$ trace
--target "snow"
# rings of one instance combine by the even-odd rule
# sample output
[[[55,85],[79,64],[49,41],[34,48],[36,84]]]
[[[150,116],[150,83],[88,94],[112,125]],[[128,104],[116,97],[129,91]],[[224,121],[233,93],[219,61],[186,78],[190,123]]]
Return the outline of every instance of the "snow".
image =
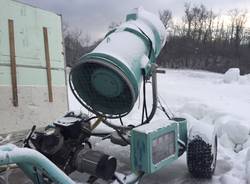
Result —
[[[224,126],[225,133],[227,134],[231,141],[235,144],[243,144],[248,140],[249,136],[249,127],[248,127],[245,125],[241,124],[241,122],[236,120],[229,120]]]
[[[207,144],[208,143],[212,145],[213,142],[214,128],[213,126],[205,123],[199,123],[194,126],[192,126],[189,132],[189,139],[191,140],[197,137],[197,135],[201,137],[203,141],[204,140]]]
[[[221,184],[227,184],[232,183],[237,184],[241,182],[238,178],[231,175],[225,175],[227,174],[223,175],[220,179]]]
[[[227,83],[237,82],[239,80],[240,76],[240,72],[239,68],[230,68],[224,75],[224,82]]]
[[[0,138],[0,143],[1,145],[6,143],[10,141],[12,136],[12,134],[9,134],[5,136],[7,137],[3,138],[1,135]]]
[[[250,183],[250,104],[250,75],[240,76],[236,68],[228,71],[232,74],[221,74],[203,71],[183,70],[171,70],[167,69],[165,74],[158,74],[158,92],[162,103],[170,114],[170,110],[177,117],[183,117],[187,119],[189,129],[194,125],[199,125],[202,127],[213,127],[217,133],[218,139],[218,159],[214,177],[210,180],[198,180],[191,177],[188,172],[186,164],[186,158],[185,154],[176,161],[170,166],[155,173],[149,176],[145,176],[142,183],[190,183],[233,184],[237,183],[242,184]],[[118,158],[123,172],[129,173],[129,147],[122,147],[110,144],[108,140],[102,142],[94,140],[96,149],[102,150]],[[140,123],[142,105],[138,103],[143,101],[141,95],[133,110],[128,116],[123,119],[124,123],[129,124],[133,124]],[[70,103],[70,109],[80,109],[81,107],[69,91]],[[151,86],[147,85],[147,97],[148,110],[152,104],[151,95]],[[166,118],[164,114],[158,110],[154,119],[159,119]],[[106,129],[103,124],[100,129]],[[120,121],[112,121],[118,124]],[[229,82],[225,82],[225,77],[227,81],[232,80]]]
[[[157,131],[157,130],[168,126],[172,123],[175,123],[175,121],[170,120],[166,120],[166,118],[164,119],[161,118],[161,119],[152,120],[150,124],[146,124],[143,126],[136,127],[134,130],[135,130],[142,133],[148,134],[152,132]]]

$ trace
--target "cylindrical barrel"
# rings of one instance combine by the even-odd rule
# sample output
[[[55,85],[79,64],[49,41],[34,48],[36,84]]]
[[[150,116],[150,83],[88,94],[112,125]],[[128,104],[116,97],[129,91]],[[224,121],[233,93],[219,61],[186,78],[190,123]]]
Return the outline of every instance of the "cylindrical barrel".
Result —
[[[117,28],[109,32],[101,43],[91,52],[81,57],[79,63],[71,70],[70,77],[70,84],[73,92],[81,103],[91,111],[99,114],[111,117],[120,117],[131,111],[138,96],[143,73],[147,76],[150,70],[150,64],[153,63],[160,52],[165,43],[165,29],[161,21],[155,15],[145,11],[141,7],[128,14],[125,22]]]
[[[87,173],[106,180],[112,179],[116,170],[117,162],[115,158],[98,151],[88,150],[82,149],[77,155],[75,162],[75,166],[78,172],[85,172]]]

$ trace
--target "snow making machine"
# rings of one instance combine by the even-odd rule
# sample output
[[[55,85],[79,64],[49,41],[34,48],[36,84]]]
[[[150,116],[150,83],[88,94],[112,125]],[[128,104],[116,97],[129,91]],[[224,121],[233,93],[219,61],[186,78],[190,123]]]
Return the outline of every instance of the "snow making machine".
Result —
[[[166,118],[158,121],[153,118],[160,102],[157,93],[157,73],[164,73],[156,67],[156,59],[166,42],[166,35],[164,26],[158,17],[139,7],[127,15],[125,23],[110,31],[96,48],[91,52],[81,57],[78,63],[72,69],[69,76],[70,87],[75,97],[88,111],[92,112],[93,117],[82,113],[69,112],[42,131],[36,131],[34,127],[24,141],[24,148],[18,148],[13,145],[7,145],[0,147],[0,164],[17,164],[29,177],[35,183],[74,183],[68,176],[71,172],[78,171],[90,174],[88,182],[93,183],[100,178],[110,183],[140,183],[144,174],[151,174],[169,165],[180,157],[186,151],[188,168],[193,177],[211,178],[214,172],[216,163],[217,141],[216,135],[205,126],[193,126],[188,132],[186,119],[177,117],[170,117],[161,104],[161,109],[165,112]],[[131,174],[122,174],[117,172],[117,161],[115,157],[93,149],[89,139],[93,136],[98,136],[104,139],[110,139],[110,144],[130,147],[130,162]],[[140,93],[141,85],[143,100],[141,122],[129,122],[129,126],[124,124],[122,118],[130,113]],[[149,113],[147,106],[146,86],[150,82],[152,89],[152,106]],[[114,131],[106,132],[99,132],[95,129],[101,122],[108,126]]]

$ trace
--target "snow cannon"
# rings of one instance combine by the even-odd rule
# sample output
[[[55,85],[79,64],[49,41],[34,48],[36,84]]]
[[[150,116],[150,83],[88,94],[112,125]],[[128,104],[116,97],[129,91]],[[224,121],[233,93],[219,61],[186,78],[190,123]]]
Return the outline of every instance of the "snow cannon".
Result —
[[[80,103],[88,110],[95,113],[69,112],[49,125],[43,130],[35,130],[35,125],[23,141],[24,148],[18,148],[13,145],[0,146],[0,167],[4,165],[8,167],[12,164],[17,164],[35,184],[47,183],[76,184],[68,175],[76,171],[84,174],[82,178],[87,180],[80,183],[103,183],[103,180],[109,183],[135,184],[144,183],[144,175],[149,175],[169,166],[186,152],[188,170],[193,177],[200,178],[211,178],[215,170],[217,154],[217,137],[214,128],[196,120],[187,126],[187,119],[180,117],[176,117],[169,109],[162,97],[157,93],[157,73],[164,73],[165,70],[160,70],[154,62],[165,43],[165,30],[163,25],[157,17],[139,7],[127,15],[126,22],[109,32],[98,46],[91,52],[81,57],[79,63],[71,70],[69,78],[71,90]],[[125,146],[130,150],[130,173],[123,174],[123,170],[116,158],[110,153],[123,151],[109,144]],[[123,123],[123,117],[131,111],[138,96],[142,84],[141,103],[141,113],[138,113],[140,120],[125,119]],[[90,140],[94,136],[101,137],[100,142],[93,147]],[[146,83],[152,88],[152,96],[147,96]],[[107,129],[97,128],[101,123],[111,128]],[[147,102],[148,97],[152,98],[152,107]],[[106,138],[111,141],[103,142]]]
[[[70,85],[74,95],[75,95],[79,102],[90,111],[109,118],[115,118],[122,117],[129,113],[133,107],[139,93],[139,89],[144,76],[146,78],[150,76],[152,66],[164,45],[166,40],[166,35],[164,26],[158,17],[153,14],[146,11],[142,8],[138,8],[129,13],[126,18],[126,21],[118,27],[108,32],[100,44],[91,52],[81,57],[79,63],[73,67],[70,73]]]

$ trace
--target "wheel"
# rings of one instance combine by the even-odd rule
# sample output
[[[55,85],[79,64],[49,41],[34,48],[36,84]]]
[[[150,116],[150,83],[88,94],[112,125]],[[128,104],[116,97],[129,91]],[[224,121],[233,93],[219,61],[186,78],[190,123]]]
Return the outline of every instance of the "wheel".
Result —
[[[187,148],[187,164],[189,171],[192,175],[193,176],[197,178],[210,178],[213,176],[215,169],[216,165],[217,153],[217,137],[214,133],[214,131],[210,131],[210,132],[204,127],[203,129],[199,127],[199,131],[195,131],[198,129],[192,127],[191,131],[190,131]]]

